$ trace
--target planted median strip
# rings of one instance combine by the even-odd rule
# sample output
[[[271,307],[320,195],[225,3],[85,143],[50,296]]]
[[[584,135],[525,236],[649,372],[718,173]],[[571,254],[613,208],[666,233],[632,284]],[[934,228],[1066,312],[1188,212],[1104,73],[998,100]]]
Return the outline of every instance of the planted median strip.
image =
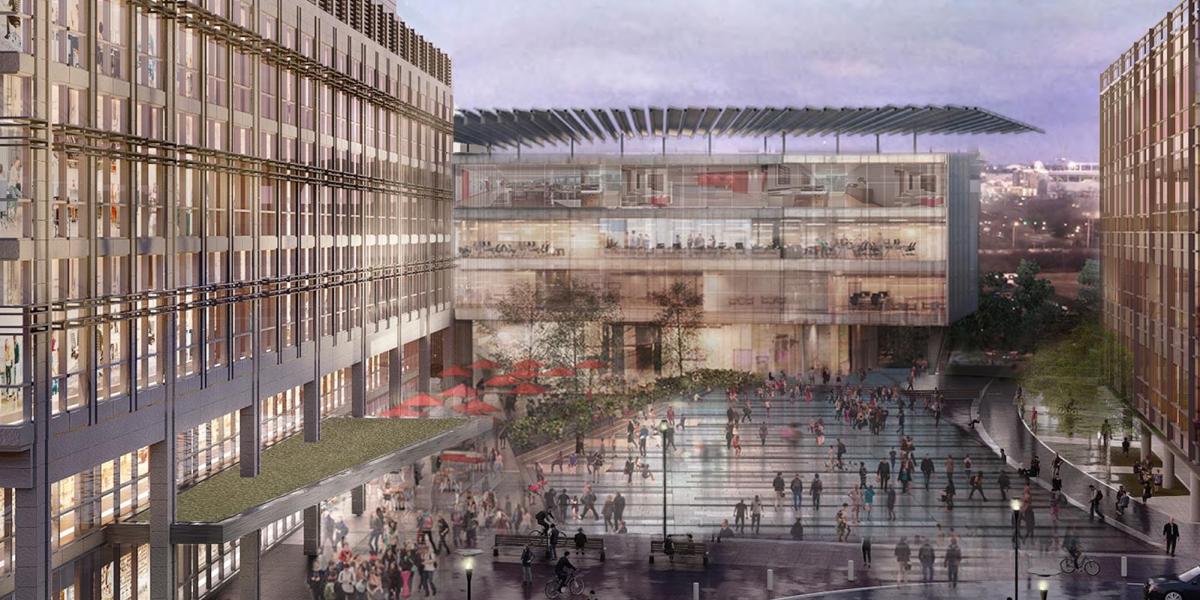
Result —
[[[302,435],[296,435],[263,451],[261,458],[261,474],[251,478],[242,477],[237,468],[230,468],[181,493],[177,499],[177,520],[184,522],[218,522],[358,465],[424,441],[466,423],[466,419],[361,419],[341,417],[324,420],[321,425],[321,442],[305,443]]]

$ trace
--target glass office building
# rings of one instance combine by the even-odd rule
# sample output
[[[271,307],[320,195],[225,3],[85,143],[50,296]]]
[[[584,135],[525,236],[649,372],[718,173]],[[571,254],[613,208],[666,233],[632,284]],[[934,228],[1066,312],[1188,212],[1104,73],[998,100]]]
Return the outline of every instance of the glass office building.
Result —
[[[1037,129],[983,109],[953,106],[892,106],[875,108],[671,108],[504,110],[462,110],[454,117],[460,152],[455,153],[456,299],[456,322],[468,324],[475,355],[507,355],[519,334],[496,307],[514,285],[541,290],[568,282],[616,297],[618,312],[598,352],[625,377],[647,377],[663,371],[663,342],[654,295],[680,283],[702,297],[702,321],[686,366],[797,372],[816,369],[836,374],[886,363],[898,358],[889,340],[903,339],[932,361],[940,350],[943,328],[976,309],[979,166],[974,154],[916,152],[916,134],[1020,133]],[[913,135],[913,153],[842,154],[840,136],[877,136],[898,133]],[[732,155],[712,154],[712,136],[780,139],[780,152]],[[836,144],[833,153],[788,153],[788,135],[828,135]],[[667,154],[667,138],[709,137],[705,154]],[[661,139],[663,153],[625,154],[626,139]],[[607,143],[607,154],[575,154],[576,144]],[[557,154],[522,154],[523,147],[559,145]]]
[[[177,544],[172,536],[176,494],[229,467],[255,476],[260,451],[291,435],[317,436],[321,418],[369,413],[396,398],[401,386],[424,387],[450,321],[452,100],[450,59],[394,16],[395,7],[364,0],[199,0],[183,2],[148,0],[17,0],[7,4],[0,56],[0,262],[0,489],[0,596],[23,599],[196,598],[226,583],[249,551],[236,539],[210,544]],[[298,512],[255,531],[255,548],[265,549],[302,524]]]
[[[1192,490],[1192,520],[1200,520],[1200,478],[1196,477],[1200,410],[1197,406],[1200,326],[1197,287],[1200,283],[1197,239],[1200,231],[1200,204],[1196,198],[1197,90],[1195,28],[1200,17],[1194,3],[1184,2],[1172,10],[1101,74],[1100,166],[1101,188],[1101,259],[1104,294],[1104,324],[1114,339],[1106,348],[1106,371],[1113,386],[1123,392],[1141,419],[1143,440],[1154,440],[1168,484],[1176,475],[1176,454],[1185,462],[1178,472]]]
[[[651,295],[681,282],[703,295],[703,326],[692,366],[795,372],[826,367],[831,373],[878,365],[880,327],[938,329],[975,309],[975,286],[952,286],[951,281],[975,281],[978,172],[974,156],[949,154],[857,155],[552,156],[470,155],[456,154],[456,222],[459,271],[456,277],[456,318],[484,322],[498,318],[493,308],[511,284],[524,283],[543,287],[567,280],[616,294],[621,314],[606,354],[627,374],[661,371],[661,335],[653,323],[659,310]],[[473,332],[478,352],[487,356],[489,340],[504,335],[505,325],[492,323]],[[952,251],[952,236],[962,242]]]

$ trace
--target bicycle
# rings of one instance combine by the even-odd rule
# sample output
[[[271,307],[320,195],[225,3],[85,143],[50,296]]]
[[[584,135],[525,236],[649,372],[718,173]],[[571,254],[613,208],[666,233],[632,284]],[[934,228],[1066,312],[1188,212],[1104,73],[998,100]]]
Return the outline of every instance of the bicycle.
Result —
[[[553,577],[546,582],[544,589],[546,597],[550,600],[555,600],[564,597],[570,598],[583,595],[584,583],[577,577],[578,573],[573,571],[568,575],[564,585],[560,587],[557,576]]]
[[[1076,567],[1075,560],[1070,557],[1065,557],[1060,563],[1060,570],[1065,574],[1070,574],[1080,570],[1092,576],[1098,575],[1101,567],[1097,561],[1089,557],[1082,557],[1078,560],[1080,566]]]
[[[544,531],[541,527],[536,525],[526,531],[525,530],[525,535],[531,537],[535,537],[544,539],[548,537],[548,533]]]

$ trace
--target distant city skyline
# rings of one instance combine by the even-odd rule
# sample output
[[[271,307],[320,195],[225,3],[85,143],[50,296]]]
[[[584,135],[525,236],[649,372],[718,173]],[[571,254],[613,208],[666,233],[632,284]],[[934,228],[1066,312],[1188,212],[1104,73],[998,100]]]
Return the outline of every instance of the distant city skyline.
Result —
[[[1046,134],[921,139],[919,149],[960,150],[978,148],[989,163],[1024,162],[1062,158],[1079,161],[1098,160],[1099,73],[1148,27],[1176,4],[1177,0],[1095,2],[1082,0],[1030,3],[909,0],[900,3],[857,0],[834,3],[773,0],[745,5],[715,0],[661,0],[652,5],[624,0],[571,2],[568,6],[542,0],[502,3],[474,0],[400,0],[400,14],[453,57],[455,105],[463,107],[623,106],[653,103],[680,105],[813,105],[960,104],[984,107],[1043,128]],[[907,149],[912,143],[904,136],[883,140],[885,151]],[[814,149],[820,140],[789,140],[789,149]],[[846,140],[846,149],[873,147],[873,140]],[[747,143],[725,143],[723,149],[744,150]]]

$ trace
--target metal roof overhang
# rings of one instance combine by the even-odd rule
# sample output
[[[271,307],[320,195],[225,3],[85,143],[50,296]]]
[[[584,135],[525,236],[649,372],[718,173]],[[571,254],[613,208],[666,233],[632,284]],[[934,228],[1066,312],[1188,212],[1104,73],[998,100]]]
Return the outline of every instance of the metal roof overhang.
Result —
[[[574,141],[604,142],[626,137],[740,136],[801,135],[811,136],[838,135],[973,134],[1041,132],[1038,128],[982,108],[953,105],[889,105],[881,107],[664,107],[524,109],[460,109],[454,117],[456,142],[511,147],[519,144],[552,145]]]

